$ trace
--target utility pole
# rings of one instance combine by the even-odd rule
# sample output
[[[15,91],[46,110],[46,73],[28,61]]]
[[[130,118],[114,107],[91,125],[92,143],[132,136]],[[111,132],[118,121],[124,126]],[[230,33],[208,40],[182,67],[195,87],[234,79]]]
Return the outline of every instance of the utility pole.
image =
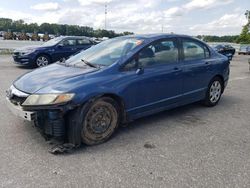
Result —
[[[250,10],[246,10],[245,15],[247,19],[247,26],[250,33]]]
[[[249,22],[250,20],[250,10],[246,10],[245,15],[248,20]]]
[[[163,23],[164,19],[164,13],[162,9],[161,11],[161,17],[162,15],[161,23],[162,21],[161,26],[161,31],[163,34],[164,30],[164,24],[163,26],[164,22]],[[161,5],[163,5],[163,0],[161,0]]]
[[[104,27],[106,31],[107,29],[107,2],[105,2],[105,24]]]

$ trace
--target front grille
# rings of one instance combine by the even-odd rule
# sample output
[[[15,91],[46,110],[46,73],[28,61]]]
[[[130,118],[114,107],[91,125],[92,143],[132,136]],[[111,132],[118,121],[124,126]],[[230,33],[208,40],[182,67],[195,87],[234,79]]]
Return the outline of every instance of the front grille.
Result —
[[[17,89],[12,85],[6,92],[6,95],[7,97],[13,104],[18,105],[22,105],[22,103],[26,100],[29,95],[29,94],[23,92]]]
[[[14,54],[13,52],[14,56],[19,56],[20,54],[20,52],[14,52]]]

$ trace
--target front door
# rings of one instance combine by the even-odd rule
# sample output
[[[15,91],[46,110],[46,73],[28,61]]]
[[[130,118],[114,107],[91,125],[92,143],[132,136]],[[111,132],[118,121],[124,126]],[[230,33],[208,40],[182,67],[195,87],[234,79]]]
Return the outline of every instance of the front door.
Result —
[[[56,60],[60,60],[62,58],[67,58],[72,55],[76,53],[78,51],[77,46],[76,40],[74,39],[66,39],[64,40],[58,44],[56,49],[54,53],[54,57],[56,57]]]
[[[166,39],[154,42],[140,51],[138,55],[130,62],[126,65],[123,74],[125,74],[128,81],[126,89],[125,96],[127,107],[127,111],[132,114],[141,113],[149,111],[152,111],[163,108],[169,105],[176,103],[181,93],[181,87],[182,81],[181,72],[182,74],[181,65],[179,62],[178,48],[177,43],[175,39],[171,38],[172,39]],[[134,70],[133,67],[137,67]]]

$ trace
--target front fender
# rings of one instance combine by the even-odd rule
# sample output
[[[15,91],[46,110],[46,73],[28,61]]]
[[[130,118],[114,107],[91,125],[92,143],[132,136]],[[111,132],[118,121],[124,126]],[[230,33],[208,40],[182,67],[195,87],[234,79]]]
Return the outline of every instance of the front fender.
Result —
[[[112,95],[116,96],[120,98],[122,98],[117,91],[108,88],[102,87],[96,88],[96,87],[94,88],[88,88],[87,92],[83,91],[84,92],[75,92],[76,94],[74,98],[73,99],[72,103],[77,106],[83,105],[84,104],[89,101],[89,100],[98,98],[104,95]]]

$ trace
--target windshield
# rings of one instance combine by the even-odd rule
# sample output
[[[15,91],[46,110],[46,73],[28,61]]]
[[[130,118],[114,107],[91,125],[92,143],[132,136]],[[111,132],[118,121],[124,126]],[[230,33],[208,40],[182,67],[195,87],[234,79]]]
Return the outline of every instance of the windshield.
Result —
[[[86,65],[86,61],[93,65],[106,66],[108,66],[114,63],[136,47],[140,45],[143,41],[135,38],[130,37],[132,38],[116,38],[105,41],[98,44],[68,59],[65,63],[69,65],[70,66],[81,66]]]
[[[57,38],[52,39],[42,44],[42,46],[51,46],[55,45],[61,41],[63,39],[61,37],[57,37]]]

